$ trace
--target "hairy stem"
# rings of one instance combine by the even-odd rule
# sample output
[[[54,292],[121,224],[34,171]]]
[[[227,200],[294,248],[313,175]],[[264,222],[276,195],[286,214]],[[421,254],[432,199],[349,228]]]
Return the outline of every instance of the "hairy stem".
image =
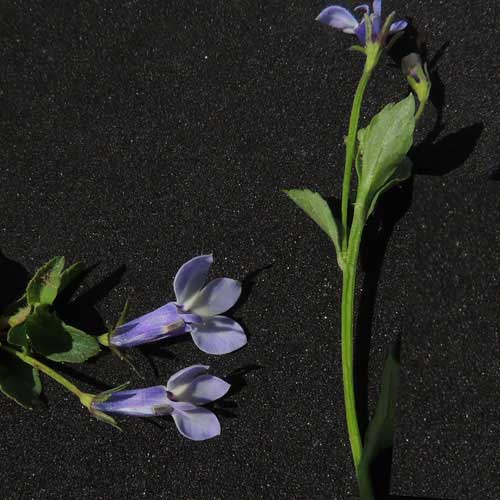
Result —
[[[360,433],[356,408],[354,377],[354,354],[353,350],[354,342],[354,300],[357,265],[362,235],[366,219],[366,208],[364,204],[356,202],[346,257],[346,264],[343,273],[343,283],[341,317],[341,341],[344,397],[347,427],[354,465],[359,481],[360,492],[362,500],[374,500],[371,483],[369,477],[363,477],[363,481],[360,480],[359,471],[363,450],[363,446]]]
[[[360,114],[364,93],[373,70],[373,66],[368,64],[368,58],[361,78],[358,84],[354,98],[350,117],[348,135],[346,141],[346,157],[344,171],[342,197],[342,251],[345,253],[347,249],[349,235],[348,232],[348,214],[351,184],[351,177],[356,144],[357,134]]]

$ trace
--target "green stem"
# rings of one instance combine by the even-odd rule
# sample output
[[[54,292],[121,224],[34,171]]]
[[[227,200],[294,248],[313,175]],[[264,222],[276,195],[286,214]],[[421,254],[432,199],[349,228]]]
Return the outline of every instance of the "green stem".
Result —
[[[342,250],[344,254],[347,250],[348,236],[348,214],[351,184],[351,176],[356,144],[357,135],[360,113],[364,94],[374,67],[372,63],[367,56],[363,73],[357,87],[353,102],[352,110],[350,117],[348,135],[346,141],[346,157],[344,171],[342,198]]]
[[[415,115],[415,121],[418,121],[422,114],[425,108],[427,103],[427,99],[425,100],[420,101],[418,109]]]
[[[359,471],[363,450],[356,409],[354,378],[354,355],[353,351],[354,341],[354,299],[357,265],[361,240],[366,218],[366,208],[364,204],[356,201],[343,274],[342,306],[341,311],[341,341],[344,395],[346,419],[353,460],[357,476],[359,477]],[[359,482],[361,497],[364,500],[374,499],[370,481]]]
[[[86,394],[64,377],[49,367],[38,360],[26,354],[9,347],[2,345],[1,349],[18,358],[24,362],[39,370],[56,381],[67,389],[80,399]]]

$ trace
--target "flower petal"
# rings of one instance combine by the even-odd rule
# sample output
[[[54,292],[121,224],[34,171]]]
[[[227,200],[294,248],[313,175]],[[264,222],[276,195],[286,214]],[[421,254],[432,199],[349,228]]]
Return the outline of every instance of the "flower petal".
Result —
[[[380,16],[374,15],[372,19],[372,36],[373,40],[375,40],[379,34],[382,28],[382,20]]]
[[[213,316],[224,312],[231,308],[237,301],[241,294],[241,282],[228,278],[217,278],[206,285],[193,299],[189,306],[189,311],[202,316]]]
[[[113,413],[144,417],[162,415],[171,413],[172,409],[169,405],[169,400],[167,394],[167,390],[165,386],[154,386],[149,388],[116,392],[111,394],[105,401],[96,401],[91,405],[95,409],[107,413]]]
[[[221,430],[220,424],[215,414],[208,409],[195,407],[194,409],[186,410],[174,407],[172,416],[177,427],[180,433],[185,437],[192,440],[199,441],[212,438],[220,434]]]
[[[353,9],[356,11],[362,9],[364,10],[366,14],[370,14],[370,6],[367,4],[362,4],[357,6]]]
[[[363,20],[358,26],[355,31],[355,33],[362,45],[366,45],[366,27],[365,20]]]
[[[373,11],[376,16],[381,17],[382,13],[382,0],[374,0],[373,3]]]
[[[227,393],[230,388],[230,384],[219,378],[211,375],[206,374],[197,377],[179,394],[176,393],[176,397],[181,401],[189,402],[196,405],[203,405],[219,399]]]
[[[350,11],[340,6],[330,6],[321,11],[316,20],[322,23],[341,30],[346,33],[354,34],[358,24],[356,18],[352,15]]]
[[[206,353],[219,355],[232,352],[244,346],[247,342],[247,338],[241,326],[235,321],[230,318],[223,316],[216,316],[205,319],[202,325],[193,325],[193,329],[191,333],[193,340],[197,347]]]
[[[209,367],[205,365],[192,365],[181,370],[172,375],[169,379],[167,383],[167,390],[171,392],[176,396],[186,389],[186,387],[197,377],[206,373]]]
[[[110,340],[111,345],[118,347],[131,347],[146,343],[157,341],[167,337],[176,336],[190,331],[190,327],[186,325],[182,317],[178,314],[176,305],[171,302],[153,311],[126,323],[117,328]]]
[[[399,20],[401,21],[397,21],[391,24],[389,32],[392,33],[398,32],[404,30],[408,26],[408,22],[404,20]]]
[[[213,261],[213,255],[201,255],[194,258],[183,264],[178,271],[174,279],[174,290],[177,302],[180,305],[187,301],[199,291],[207,280],[208,273]]]

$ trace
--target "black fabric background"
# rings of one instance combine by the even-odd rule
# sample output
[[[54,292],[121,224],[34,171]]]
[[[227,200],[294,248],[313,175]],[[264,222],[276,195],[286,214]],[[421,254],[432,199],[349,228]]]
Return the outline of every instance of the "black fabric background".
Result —
[[[222,402],[222,436],[200,444],[180,438],[172,422],[125,419],[123,434],[91,418],[70,395],[48,380],[45,385],[46,404],[30,413],[3,397],[0,402],[1,440],[1,499],[241,500],[272,499],[347,499],[357,495],[343,413],[339,331],[340,276],[328,239],[279,191],[283,188],[310,187],[331,198],[340,196],[346,128],[354,89],[362,67],[362,55],[346,51],[353,39],[313,21],[325,3],[296,0],[114,1],[2,1],[0,5],[1,224],[0,230],[2,301],[42,263],[57,254],[96,265],[76,304],[66,313],[74,323],[97,334],[115,320],[126,297],[131,296],[133,316],[144,313],[173,298],[172,279],[180,264],[203,251],[215,253],[214,275],[245,280],[245,295],[232,313],[248,330],[250,344],[239,352],[221,357],[203,355],[189,340],[158,345],[133,358],[148,380],[144,383],[114,357],[106,354],[93,363],[64,369],[83,388],[93,391],[129,380],[136,386],[161,383],[182,366],[202,362],[235,384],[235,391]],[[384,9],[413,19],[434,59],[434,102],[422,121],[413,156],[417,165],[414,180],[386,195],[366,231],[359,285],[359,380],[368,384],[368,409],[373,409],[387,346],[402,334],[402,376],[390,489],[393,495],[455,500],[500,499],[498,440],[499,373],[500,213],[498,5],[493,1],[386,1]],[[409,91],[398,69],[386,56],[371,81],[362,115],[363,124],[388,101],[400,99]]]

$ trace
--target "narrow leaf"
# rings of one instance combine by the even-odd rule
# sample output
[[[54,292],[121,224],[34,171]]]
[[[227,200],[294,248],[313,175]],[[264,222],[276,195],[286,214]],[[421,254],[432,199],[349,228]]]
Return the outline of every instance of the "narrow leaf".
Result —
[[[338,264],[341,269],[343,268],[343,262],[341,248],[341,239],[337,223],[326,201],[319,194],[307,189],[302,190],[298,189],[285,190],[285,193],[325,232],[333,243],[336,250]]]
[[[27,286],[26,293],[27,300],[29,305],[44,304],[51,305],[54,301],[57,295],[61,282],[61,276],[65,261],[63,257],[54,257],[37,271]]]
[[[369,425],[365,436],[363,454],[358,470],[358,478],[360,485],[368,484],[370,480],[370,469],[371,465],[380,453],[393,445],[394,425],[397,393],[399,382],[400,363],[399,362],[397,348],[393,348],[389,354],[386,361],[382,377],[381,392],[376,407],[374,415]]]
[[[0,351],[0,390],[7,396],[15,401],[20,405],[26,408],[32,408],[34,404],[41,392],[42,388],[38,370],[30,366],[7,352]]]

